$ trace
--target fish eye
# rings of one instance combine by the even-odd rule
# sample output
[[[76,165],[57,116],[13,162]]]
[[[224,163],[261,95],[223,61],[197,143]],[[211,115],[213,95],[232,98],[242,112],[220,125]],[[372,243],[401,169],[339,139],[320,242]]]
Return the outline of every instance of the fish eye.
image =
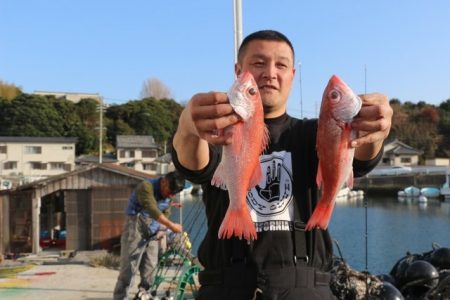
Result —
[[[329,97],[333,100],[338,100],[340,97],[340,93],[338,91],[334,90],[330,92]]]
[[[256,94],[257,92],[254,88],[250,88],[248,91],[251,96],[252,94],[252,96]]]

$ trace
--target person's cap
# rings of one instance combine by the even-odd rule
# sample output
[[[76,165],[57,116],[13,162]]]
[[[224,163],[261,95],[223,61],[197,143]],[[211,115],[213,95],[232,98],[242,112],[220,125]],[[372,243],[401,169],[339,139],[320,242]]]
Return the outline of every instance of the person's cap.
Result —
[[[185,180],[184,178],[179,172],[175,171],[173,172],[171,172],[165,175],[165,177],[168,181],[169,185],[169,188],[173,194],[174,194],[178,193],[184,189],[185,184]]]

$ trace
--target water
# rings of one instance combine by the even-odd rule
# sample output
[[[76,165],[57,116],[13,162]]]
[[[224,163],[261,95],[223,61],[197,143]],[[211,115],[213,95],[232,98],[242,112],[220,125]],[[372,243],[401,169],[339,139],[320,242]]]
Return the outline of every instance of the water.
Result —
[[[436,200],[430,200],[425,204],[420,203],[416,200],[407,200],[400,202],[394,197],[367,197],[368,209],[368,271],[373,274],[388,273],[397,261],[405,255],[407,251],[414,253],[423,253],[432,249],[432,243],[437,243],[446,247],[450,247],[450,202],[440,202]],[[360,199],[337,202],[329,228],[332,238],[338,241],[339,245],[348,264],[355,270],[362,271],[366,269],[365,235],[365,216],[364,201]],[[192,253],[196,254],[197,249],[206,231],[206,222],[201,198],[189,195],[183,198],[182,219],[184,228],[189,234],[193,247]],[[173,209],[172,216],[174,220],[179,221],[179,209]],[[338,255],[336,247],[333,252]]]

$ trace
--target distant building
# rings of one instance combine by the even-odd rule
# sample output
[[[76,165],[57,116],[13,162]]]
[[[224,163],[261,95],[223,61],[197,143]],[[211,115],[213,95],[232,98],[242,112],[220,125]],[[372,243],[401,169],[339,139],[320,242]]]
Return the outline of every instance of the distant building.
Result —
[[[391,166],[406,166],[417,165],[419,161],[419,156],[423,154],[423,151],[414,148],[396,139],[391,142],[386,144],[385,143],[383,157],[380,165]]]
[[[450,159],[448,158],[435,158],[431,159],[426,159],[425,164],[425,165],[430,166],[450,166]]]
[[[81,100],[84,99],[88,98],[93,99],[99,102],[100,103],[102,102],[101,97],[98,93],[89,93],[69,92],[63,92],[43,91],[34,91],[34,93],[32,93],[36,95],[49,96],[54,96],[57,98],[64,98],[72,102],[77,103]]]
[[[5,178],[20,179],[23,183],[74,170],[75,164],[75,146],[78,138],[70,137],[10,137],[0,136],[0,177]]]
[[[118,135],[116,138],[116,147],[118,164],[131,168],[137,171],[141,171],[150,174],[154,175],[158,174],[158,163],[154,161],[158,158],[159,150],[160,150],[153,137],[154,136],[130,135]]]

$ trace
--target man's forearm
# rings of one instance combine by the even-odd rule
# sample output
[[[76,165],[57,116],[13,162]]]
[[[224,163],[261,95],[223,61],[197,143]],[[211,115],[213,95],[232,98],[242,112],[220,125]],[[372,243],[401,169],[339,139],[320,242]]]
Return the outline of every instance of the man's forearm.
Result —
[[[197,134],[190,115],[189,109],[187,106],[183,111],[180,118],[178,127],[173,140],[173,145],[177,153],[178,161],[186,168],[192,170],[199,170],[205,167],[209,161],[209,150],[207,141],[200,138]]]

